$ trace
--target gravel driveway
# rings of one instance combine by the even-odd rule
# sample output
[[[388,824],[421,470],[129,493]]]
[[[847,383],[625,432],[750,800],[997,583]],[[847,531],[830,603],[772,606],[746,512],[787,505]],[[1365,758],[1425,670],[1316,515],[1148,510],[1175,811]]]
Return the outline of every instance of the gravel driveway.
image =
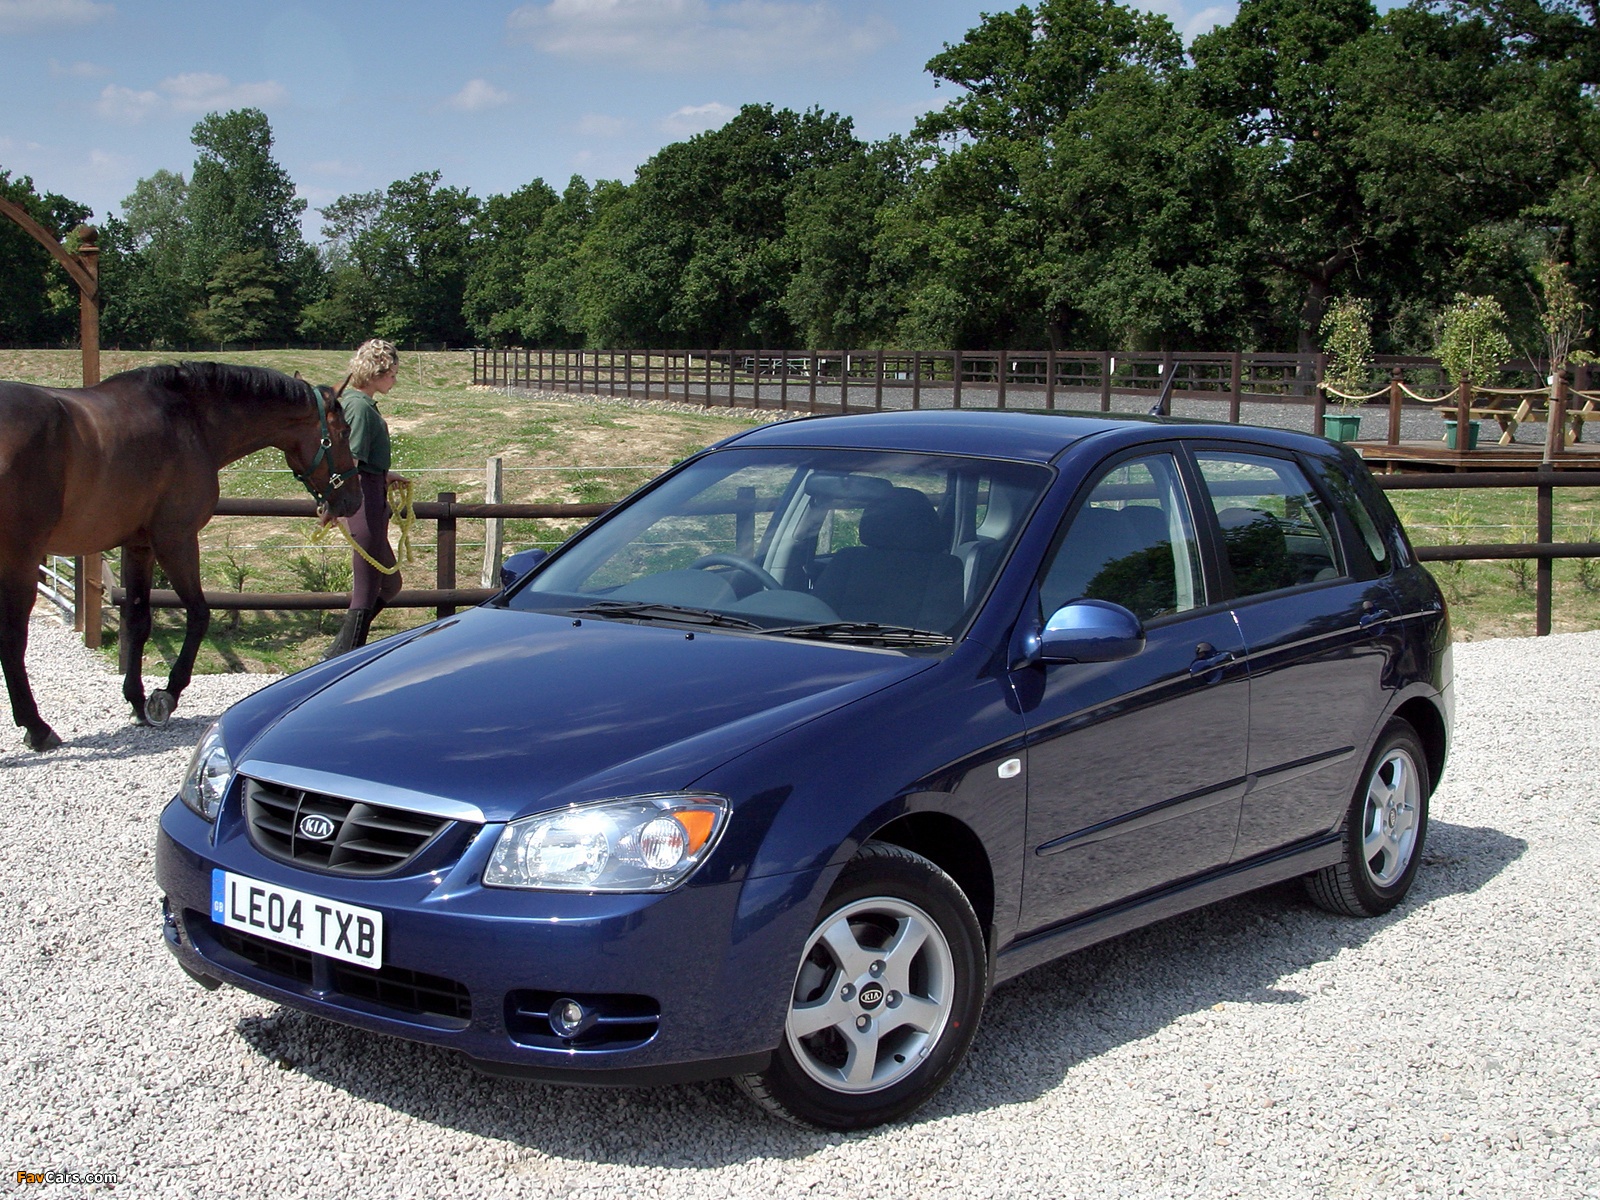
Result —
[[[151,857],[157,819],[206,720],[266,680],[262,676],[199,676],[166,731],[129,726],[117,683],[52,617],[35,616],[28,662],[44,711],[68,744],[45,757],[29,755],[8,723],[0,732],[5,934],[0,953],[4,1103],[0,1113],[0,1180],[29,1196],[85,1194],[86,1184],[18,1186],[15,1171],[114,1171],[120,1195],[288,1196],[976,1196],[1600,1196],[1600,705],[1600,632],[1458,645],[1458,748],[1435,802],[1426,862],[1408,903],[1383,920],[1338,919],[1309,907],[1292,886],[1269,889],[1134,933],[1019,978],[995,994],[971,1055],[948,1088],[912,1123],[852,1136],[812,1134],[766,1119],[724,1083],[644,1091],[586,1091],[478,1078],[450,1054],[331,1025],[230,989],[208,994],[183,978],[162,945]]]

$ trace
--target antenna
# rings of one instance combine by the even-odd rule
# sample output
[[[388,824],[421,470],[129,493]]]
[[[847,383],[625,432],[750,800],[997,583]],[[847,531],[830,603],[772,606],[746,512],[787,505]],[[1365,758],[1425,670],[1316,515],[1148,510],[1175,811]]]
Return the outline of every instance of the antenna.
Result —
[[[1167,374],[1159,398],[1149,411],[1149,415],[1156,416],[1169,416],[1171,396],[1174,386],[1179,363],[1174,359]],[[1167,364],[1162,364],[1160,369],[1165,370]]]

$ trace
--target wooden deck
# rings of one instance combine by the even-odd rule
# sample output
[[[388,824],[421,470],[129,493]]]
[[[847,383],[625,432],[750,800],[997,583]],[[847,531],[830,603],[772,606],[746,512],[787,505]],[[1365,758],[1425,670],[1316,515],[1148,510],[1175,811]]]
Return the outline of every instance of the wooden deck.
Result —
[[[1357,441],[1349,443],[1375,471],[1453,471],[1536,470],[1541,466],[1544,456],[1542,445],[1527,443],[1502,444],[1482,441],[1476,449],[1461,451],[1448,448],[1442,440],[1429,441],[1403,441],[1393,446],[1381,441]],[[1567,446],[1553,457],[1553,469],[1600,469],[1600,445],[1579,442]]]

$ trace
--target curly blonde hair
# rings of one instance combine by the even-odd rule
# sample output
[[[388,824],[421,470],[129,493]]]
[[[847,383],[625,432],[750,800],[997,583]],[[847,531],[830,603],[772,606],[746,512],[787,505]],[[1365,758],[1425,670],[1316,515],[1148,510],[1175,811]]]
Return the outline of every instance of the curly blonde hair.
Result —
[[[391,342],[379,339],[371,339],[362,344],[355,352],[349,363],[350,384],[359,388],[397,368],[399,363],[399,352]]]

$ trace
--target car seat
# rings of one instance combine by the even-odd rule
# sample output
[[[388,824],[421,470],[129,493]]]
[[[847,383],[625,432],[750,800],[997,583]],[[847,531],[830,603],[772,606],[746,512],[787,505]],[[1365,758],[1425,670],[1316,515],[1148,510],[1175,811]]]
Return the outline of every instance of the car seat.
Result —
[[[858,527],[859,545],[837,550],[816,581],[813,592],[844,619],[907,626],[943,632],[963,613],[963,571],[961,561],[949,552],[933,504],[923,492],[911,488],[895,487],[886,495],[864,504]]]

